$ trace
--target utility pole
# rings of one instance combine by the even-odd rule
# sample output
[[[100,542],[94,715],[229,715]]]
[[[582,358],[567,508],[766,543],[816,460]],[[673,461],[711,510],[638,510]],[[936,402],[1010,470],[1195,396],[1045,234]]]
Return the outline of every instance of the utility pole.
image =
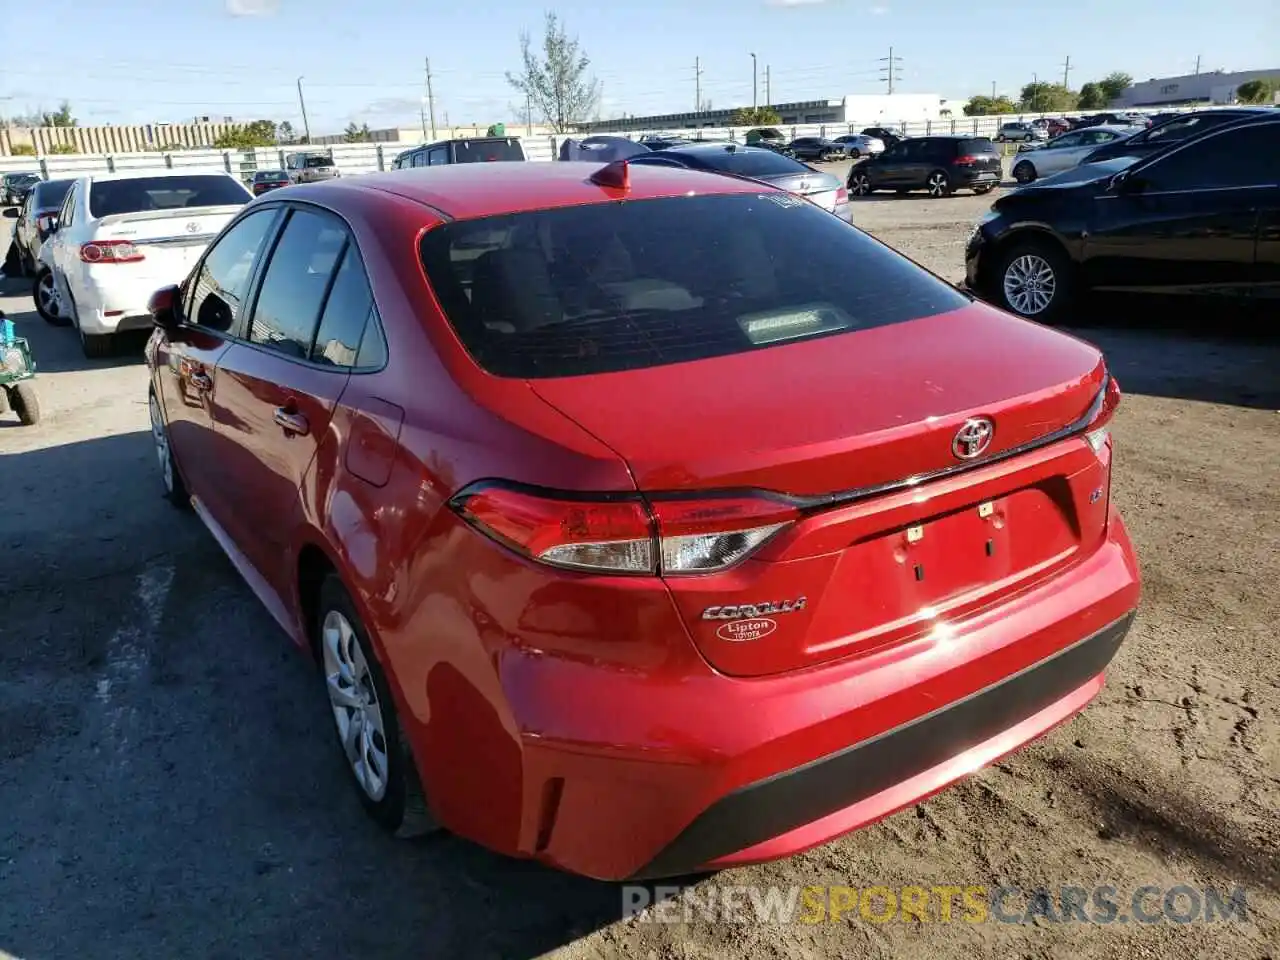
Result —
[[[758,109],[757,61],[757,56],[753,51],[750,55],[753,63],[753,109]]]
[[[1069,55],[1067,55],[1064,65],[1063,82],[1063,87],[1069,90],[1069,74],[1072,68],[1071,65],[1071,59]]]
[[[1040,99],[1040,93],[1038,79],[1038,73],[1033,72],[1033,95],[1031,104],[1032,112],[1036,112]]]
[[[527,135],[532,137],[532,100],[531,95],[527,93],[526,98],[526,117]]]
[[[700,66],[700,57],[695,57],[695,119],[700,118],[702,110],[701,83],[702,70]]]
[[[992,82],[992,90],[991,99],[994,101],[996,98],[996,89],[997,85],[995,79]]]
[[[766,64],[766,105],[771,107],[772,103],[771,90],[771,67]]]
[[[427,94],[428,107],[430,115],[431,131],[431,139],[433,140],[437,138],[432,80],[429,57],[425,59],[425,78]]]
[[[898,67],[901,62],[902,58],[894,55],[894,48],[890,46],[888,58],[880,58],[880,62],[884,62],[888,65],[880,71],[884,74],[888,85],[888,94],[892,95],[894,91],[894,86],[895,80],[900,80],[901,76]]]
[[[304,126],[304,132],[306,141],[309,145],[311,139],[303,92],[302,83],[304,77],[300,76],[297,79],[297,87]]]
[[[1200,71],[1201,65],[1201,56],[1197,54],[1195,70],[1195,74],[1198,75]]]

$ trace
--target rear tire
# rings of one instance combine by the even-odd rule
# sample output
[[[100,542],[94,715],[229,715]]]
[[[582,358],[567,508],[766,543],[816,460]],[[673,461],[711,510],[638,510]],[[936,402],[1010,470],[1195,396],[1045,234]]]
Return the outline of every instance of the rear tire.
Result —
[[[1063,250],[1051,241],[1030,238],[1012,241],[998,258],[993,283],[994,291],[1001,306],[1015,315],[1049,326],[1058,324],[1067,316],[1074,298],[1074,266]]]
[[[397,716],[389,686],[361,620],[346,589],[335,574],[329,574],[321,584],[315,625],[322,675],[338,735],[338,744],[359,798],[367,813],[386,831],[401,839],[419,836],[439,829],[427,806],[418,773]]]
[[[1022,161],[1014,165],[1012,174],[1016,182],[1020,184],[1028,184],[1034,182],[1037,178],[1037,174],[1033,164],[1028,161]]]
[[[977,195],[985,195],[995,189],[995,184],[987,184],[985,185],[981,185],[974,188],[974,193]]]
[[[949,197],[953,191],[949,176],[943,171],[935,170],[927,177],[926,187],[930,196],[936,198]]]
[[[10,409],[18,416],[20,422],[26,426],[34,426],[39,422],[41,413],[36,392],[33,384],[28,381],[23,381],[6,387]]]
[[[869,175],[864,171],[859,171],[855,169],[850,175],[847,188],[850,195],[860,197],[869,195],[874,192],[874,187],[872,187]]]
[[[185,510],[191,508],[191,501],[172,451],[165,419],[157,396],[153,387],[149,392],[149,408],[153,441],[161,474],[164,496],[175,507]]]
[[[114,351],[114,338],[110,335],[87,335],[80,331],[80,339],[83,355],[88,359],[102,359],[110,357]]]

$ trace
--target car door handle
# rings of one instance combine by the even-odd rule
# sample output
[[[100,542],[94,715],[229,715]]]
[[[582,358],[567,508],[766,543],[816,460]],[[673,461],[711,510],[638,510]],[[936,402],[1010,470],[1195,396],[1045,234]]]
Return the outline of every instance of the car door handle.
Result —
[[[304,436],[309,433],[309,424],[305,416],[286,407],[277,407],[274,413],[274,420],[287,434]]]

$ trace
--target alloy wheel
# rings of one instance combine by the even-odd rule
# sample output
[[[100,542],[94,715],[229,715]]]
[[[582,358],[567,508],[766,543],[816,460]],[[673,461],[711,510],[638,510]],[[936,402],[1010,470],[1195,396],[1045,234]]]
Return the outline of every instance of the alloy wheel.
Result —
[[[929,195],[935,197],[941,197],[946,194],[948,185],[947,179],[944,174],[938,173],[934,173],[928,179],[927,184]]]
[[[61,310],[60,299],[53,276],[52,271],[46,271],[39,279],[37,287],[37,295],[40,308],[49,315],[57,317],[62,315]]]
[[[865,173],[861,173],[854,176],[851,183],[851,192],[857,196],[866,196],[870,191],[869,177]]]
[[[1003,290],[1006,301],[1016,312],[1025,316],[1035,316],[1044,312],[1053,301],[1057,288],[1057,279],[1051,266],[1045,258],[1037,254],[1027,253],[1013,259],[1007,267],[1003,280]]]
[[[387,791],[389,772],[388,748],[382,708],[361,642],[348,619],[339,610],[329,609],[322,622],[322,656],[328,694],[343,750],[353,774],[367,797],[374,802],[381,801]]]

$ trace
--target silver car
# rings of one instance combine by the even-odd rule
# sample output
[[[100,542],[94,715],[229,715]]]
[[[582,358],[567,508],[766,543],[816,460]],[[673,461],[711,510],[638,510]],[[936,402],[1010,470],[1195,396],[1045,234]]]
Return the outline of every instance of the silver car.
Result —
[[[877,155],[883,153],[885,149],[883,141],[877,138],[863,134],[847,134],[833,138],[833,142],[841,145],[846,155],[853,158]]]
[[[1016,122],[1010,122],[1001,125],[995,138],[996,142],[1020,142],[1030,143],[1034,141],[1048,139],[1048,130],[1032,123]]]
[[[340,173],[331,155],[327,153],[289,153],[285,160],[285,168],[292,183],[307,183],[323,181],[340,177]]]
[[[1026,184],[1041,178],[1050,176],[1079,165],[1084,158],[1099,146],[1134,135],[1144,129],[1139,127],[1095,126],[1067,132],[1050,141],[1041,147],[1018,154],[1012,170],[1013,177],[1019,184]]]

